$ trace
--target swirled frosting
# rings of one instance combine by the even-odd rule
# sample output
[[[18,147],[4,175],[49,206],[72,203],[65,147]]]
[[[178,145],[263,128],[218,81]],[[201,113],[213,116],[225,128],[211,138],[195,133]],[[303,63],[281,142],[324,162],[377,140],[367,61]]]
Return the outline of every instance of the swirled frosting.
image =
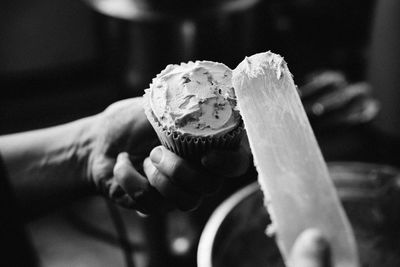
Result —
[[[236,106],[236,100],[232,83],[232,71],[226,65],[209,61],[197,61],[195,62],[182,63],[181,65],[169,65],[159,74],[153,80],[150,88],[145,90],[152,111],[157,120],[165,129],[179,132],[183,134],[188,134],[202,136],[221,135],[235,128],[240,121],[240,116]]]

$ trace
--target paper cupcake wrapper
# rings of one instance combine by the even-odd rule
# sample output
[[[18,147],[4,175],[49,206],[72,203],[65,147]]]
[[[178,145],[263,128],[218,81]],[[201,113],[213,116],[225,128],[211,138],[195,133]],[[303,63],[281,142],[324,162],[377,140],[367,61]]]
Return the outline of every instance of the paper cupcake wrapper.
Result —
[[[150,109],[145,107],[145,113],[148,119],[155,130],[161,143],[171,151],[185,159],[193,161],[198,161],[208,151],[215,149],[232,149],[238,147],[245,131],[242,123],[233,130],[221,136],[209,137],[199,137],[187,135],[176,132],[172,132],[165,129],[162,126],[155,117],[153,113]]]

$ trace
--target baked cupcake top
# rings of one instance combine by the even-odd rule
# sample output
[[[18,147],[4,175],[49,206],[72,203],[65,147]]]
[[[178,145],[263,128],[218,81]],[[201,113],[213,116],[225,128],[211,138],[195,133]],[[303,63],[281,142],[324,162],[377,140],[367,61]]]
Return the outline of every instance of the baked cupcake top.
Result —
[[[236,106],[236,99],[232,83],[232,71],[226,65],[209,61],[198,61],[194,62],[183,63],[180,65],[169,65],[159,74],[153,80],[150,88],[145,90],[145,96],[155,117],[165,130],[176,131],[182,134],[187,134],[199,136],[218,136],[227,133],[236,127],[240,122],[240,116]]]

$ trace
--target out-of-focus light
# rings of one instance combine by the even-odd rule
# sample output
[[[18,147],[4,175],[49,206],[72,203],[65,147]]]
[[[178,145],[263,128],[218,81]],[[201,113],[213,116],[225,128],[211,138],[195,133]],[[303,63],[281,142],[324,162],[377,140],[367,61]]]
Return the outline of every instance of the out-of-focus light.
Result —
[[[183,53],[184,58],[189,59],[193,58],[194,52],[196,33],[196,26],[194,22],[190,20],[187,20],[182,23],[181,30],[181,31],[183,38]]]
[[[187,253],[190,248],[190,244],[189,240],[185,237],[178,237],[174,239],[172,243],[172,249],[175,254],[180,255]]]

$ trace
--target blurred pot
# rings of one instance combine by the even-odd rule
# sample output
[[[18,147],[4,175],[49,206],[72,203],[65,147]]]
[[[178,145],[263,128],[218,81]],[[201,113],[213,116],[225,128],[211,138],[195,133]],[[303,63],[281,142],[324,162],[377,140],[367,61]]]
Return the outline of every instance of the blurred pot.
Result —
[[[259,0],[182,1],[98,0],[85,0],[86,3],[99,13],[100,44],[103,48],[107,70],[112,76],[117,77],[129,95],[140,95],[150,82],[152,78],[169,64],[192,60],[210,60],[223,62],[232,66],[236,65],[244,56],[249,54],[256,41],[254,32],[255,24],[255,7]]]
[[[391,167],[371,164],[350,162],[329,163],[330,173],[356,235],[362,266],[400,266],[400,232],[398,227],[400,220],[400,171]],[[262,267],[273,266],[284,266],[281,256],[273,238],[265,236],[265,230],[270,221],[267,211],[263,206],[262,195],[257,183],[253,183],[240,190],[231,196],[218,207],[210,218],[203,232],[199,243],[197,259],[199,267],[242,266]]]

